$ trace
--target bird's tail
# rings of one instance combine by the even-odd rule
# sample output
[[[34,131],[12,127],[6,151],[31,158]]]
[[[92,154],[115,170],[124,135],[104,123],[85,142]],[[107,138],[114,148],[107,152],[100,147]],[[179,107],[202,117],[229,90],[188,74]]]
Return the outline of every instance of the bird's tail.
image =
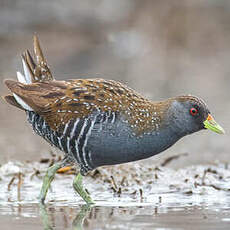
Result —
[[[34,47],[34,51],[36,62],[35,62],[30,53],[27,49],[26,52],[22,54],[22,63],[24,72],[24,76],[21,72],[17,72],[17,76],[18,82],[15,81],[15,87],[17,87],[17,85],[24,84],[24,85],[31,84],[39,82],[44,82],[51,81],[54,79],[51,72],[49,67],[43,55],[39,42],[38,38],[35,34],[33,38]],[[6,102],[19,108],[25,110],[32,110],[30,106],[26,104],[24,100],[15,93],[13,88],[10,89],[13,94],[5,96],[3,96]],[[6,80],[5,83],[7,82]]]
[[[53,77],[45,59],[39,43],[38,37],[35,35],[33,41],[34,39],[34,52],[36,60],[36,63],[33,59],[28,50],[26,50],[26,52],[22,54],[22,62],[24,71],[24,75],[23,75],[19,72],[17,72],[17,77],[19,82],[26,84],[29,84],[37,82],[42,82],[49,81],[53,80]]]

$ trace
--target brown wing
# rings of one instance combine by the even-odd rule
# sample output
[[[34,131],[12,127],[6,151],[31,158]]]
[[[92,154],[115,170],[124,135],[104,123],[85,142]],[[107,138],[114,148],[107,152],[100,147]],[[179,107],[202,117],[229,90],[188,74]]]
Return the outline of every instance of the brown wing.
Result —
[[[6,100],[5,101],[14,106],[19,108],[20,109],[25,110],[16,100],[14,96],[10,95],[7,95],[2,97]]]
[[[51,128],[56,130],[63,126],[70,120],[74,118],[83,118],[87,117],[95,111],[108,112],[115,112],[122,113],[128,119],[126,119],[137,132],[140,133],[152,128],[155,124],[157,120],[161,118],[162,113],[158,113],[156,108],[162,107],[160,103],[157,107],[151,102],[140,95],[133,90],[116,81],[99,79],[90,79],[80,80],[80,79],[64,81],[55,81],[48,66],[43,54],[37,37],[34,35],[34,51],[36,59],[36,63],[27,50],[22,56],[24,70],[25,76],[19,73],[18,74],[18,78],[20,82],[9,80],[4,81],[13,94],[12,95],[5,96],[5,100],[10,104],[25,110],[32,110],[39,114],[44,118]]]
[[[43,82],[30,84],[23,84],[15,81],[7,80],[5,83],[10,90],[17,95],[37,113],[41,115],[53,129],[57,129],[73,118],[86,118],[96,110],[104,112],[108,111],[119,112],[125,111],[126,114],[130,114],[135,112],[135,108],[141,103],[142,105],[149,106],[148,101],[131,89],[118,82],[112,81],[108,81],[101,79],[88,79],[82,80],[78,79],[76,80]]]

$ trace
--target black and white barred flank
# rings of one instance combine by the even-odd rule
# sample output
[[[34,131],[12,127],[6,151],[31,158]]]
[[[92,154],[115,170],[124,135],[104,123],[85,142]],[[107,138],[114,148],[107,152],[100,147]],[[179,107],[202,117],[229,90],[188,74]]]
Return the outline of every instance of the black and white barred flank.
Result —
[[[87,172],[94,169],[95,167],[91,157],[91,151],[87,148],[87,144],[92,132],[92,129],[97,127],[98,132],[102,130],[104,125],[114,123],[117,115],[113,112],[99,113],[87,118],[78,118],[72,119],[67,123],[66,123],[61,132],[52,130],[43,118],[38,114],[32,111],[27,111],[27,118],[29,122],[32,126],[35,133],[42,137],[52,145],[53,145],[62,151],[65,152],[70,161],[74,161],[78,163],[80,167],[81,173],[83,175],[87,174]]]

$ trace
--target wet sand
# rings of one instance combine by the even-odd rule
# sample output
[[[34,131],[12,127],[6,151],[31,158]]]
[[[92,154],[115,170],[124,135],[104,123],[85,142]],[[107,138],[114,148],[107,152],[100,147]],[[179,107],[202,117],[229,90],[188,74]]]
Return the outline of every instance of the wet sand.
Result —
[[[95,205],[90,207],[84,204],[80,197],[76,195],[72,187],[72,183],[75,172],[74,169],[66,174],[57,174],[47,197],[47,203],[45,206],[39,205],[37,198],[42,181],[41,178],[43,176],[48,163],[44,164],[36,162],[25,163],[15,162],[9,162],[0,168],[1,175],[0,186],[0,222],[3,229],[78,229],[154,229],[159,230],[194,229],[202,229],[206,230],[215,229],[228,229],[230,221],[230,171],[227,165],[212,165],[187,167],[183,169],[176,170],[161,166],[149,167],[137,163],[124,166],[116,166],[112,169],[107,167],[98,170],[85,178],[85,186],[88,190],[95,201]]]

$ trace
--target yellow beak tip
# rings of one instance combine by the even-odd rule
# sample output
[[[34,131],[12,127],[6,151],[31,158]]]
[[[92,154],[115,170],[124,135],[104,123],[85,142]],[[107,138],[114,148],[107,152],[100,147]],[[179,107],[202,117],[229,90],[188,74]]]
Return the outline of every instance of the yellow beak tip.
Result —
[[[219,134],[225,134],[225,132],[223,128],[216,122],[210,114],[209,114],[208,118],[204,121],[204,126],[205,128],[215,132]]]
[[[225,134],[225,130],[222,128],[220,132],[220,134]]]

